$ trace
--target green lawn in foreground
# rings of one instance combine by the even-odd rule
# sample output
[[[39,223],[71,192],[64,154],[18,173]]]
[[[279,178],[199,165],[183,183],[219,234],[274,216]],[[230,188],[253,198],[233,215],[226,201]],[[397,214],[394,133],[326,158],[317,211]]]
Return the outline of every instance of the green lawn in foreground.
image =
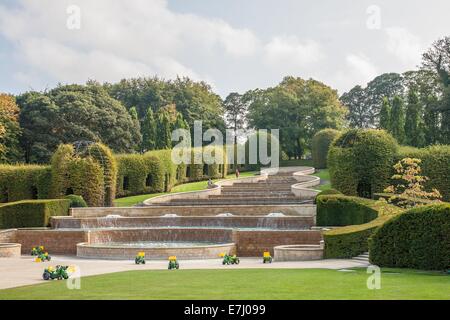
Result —
[[[207,181],[201,181],[197,182],[193,182],[179,185],[174,187],[170,192],[166,193],[157,193],[140,195],[121,198],[114,200],[115,207],[124,207],[133,206],[144,201],[144,200],[161,195],[172,193],[194,191],[203,190],[207,188]],[[256,172],[242,172],[239,177],[246,177],[255,175]],[[227,175],[226,179],[230,179],[235,178],[235,173]],[[217,179],[212,181],[217,181],[221,179]]]
[[[381,274],[381,290],[368,290],[366,284],[369,276],[364,269],[353,269],[349,272],[323,269],[243,269],[233,270],[231,265],[227,270],[185,270],[131,271],[81,278],[81,290],[68,290],[64,281],[53,281],[31,286],[0,290],[0,299],[450,299],[450,276],[439,273],[424,272],[396,269],[386,269]]]

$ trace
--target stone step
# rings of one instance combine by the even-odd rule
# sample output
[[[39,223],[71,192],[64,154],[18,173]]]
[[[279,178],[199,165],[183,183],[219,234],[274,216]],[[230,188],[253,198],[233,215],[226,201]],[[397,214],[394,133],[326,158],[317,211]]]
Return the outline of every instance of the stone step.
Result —
[[[362,254],[352,258],[352,260],[355,260],[363,262],[369,262],[369,254],[370,253],[366,252]]]
[[[249,191],[237,191],[239,190],[233,191],[223,191],[222,189],[221,195],[232,196],[239,196],[243,195],[244,196],[248,196],[252,195],[254,196],[277,195],[284,196],[288,195],[292,195],[292,193],[290,190],[282,191],[253,191],[255,190]]]
[[[291,193],[287,194],[271,194],[269,193],[261,195],[257,195],[253,193],[248,193],[246,194],[222,195],[211,195],[210,194],[209,199],[257,199],[265,199],[263,200],[270,199],[276,199],[281,198],[283,199],[296,198],[294,194]]]
[[[277,198],[275,199],[220,199],[194,199],[196,200],[174,199],[169,202],[158,203],[158,205],[170,206],[172,205],[177,206],[184,205],[197,206],[220,205],[261,205],[284,204],[300,204],[311,203],[308,201],[297,199],[287,199]]]

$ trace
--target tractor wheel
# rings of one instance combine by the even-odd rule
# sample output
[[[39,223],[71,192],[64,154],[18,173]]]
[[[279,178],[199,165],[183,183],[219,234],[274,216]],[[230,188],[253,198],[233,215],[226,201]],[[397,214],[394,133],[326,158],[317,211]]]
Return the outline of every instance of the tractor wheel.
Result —
[[[144,259],[142,262],[142,264],[145,264],[146,263]]]
[[[47,259],[49,262],[51,259],[51,257],[49,255]]]
[[[50,278],[50,274],[48,272],[44,272],[43,275],[43,279],[45,280],[49,280]]]
[[[68,275],[63,275],[63,278],[66,280],[69,278]]]
[[[238,258],[235,263],[235,264],[239,264],[240,262],[240,260]]]

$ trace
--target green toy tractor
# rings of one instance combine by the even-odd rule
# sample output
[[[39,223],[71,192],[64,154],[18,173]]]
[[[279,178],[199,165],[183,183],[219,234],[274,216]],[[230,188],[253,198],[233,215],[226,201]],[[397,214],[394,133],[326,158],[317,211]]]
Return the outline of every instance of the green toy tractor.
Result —
[[[135,264],[143,264],[147,263],[145,261],[145,252],[139,252],[135,258]]]
[[[42,262],[49,261],[51,260],[51,256],[47,253],[49,252],[44,252],[46,253],[41,253],[35,258],[35,262]]]
[[[63,266],[57,265],[56,268],[50,266],[44,270],[43,277],[44,280],[51,280],[58,279],[56,280],[68,279],[69,277],[68,270],[66,270],[70,267],[66,266]]]
[[[270,256],[270,252],[266,251],[263,254],[263,263],[272,263],[273,259],[271,255]]]
[[[39,256],[39,255],[44,253],[45,251],[45,250],[44,246],[35,246],[37,247],[33,247],[31,251],[31,255],[34,256]]]
[[[232,256],[227,254],[221,254],[221,255],[223,258],[222,264],[225,265],[235,264],[239,264],[240,261],[238,257],[235,255]]]
[[[175,269],[179,269],[179,264],[177,260],[176,256],[170,256],[169,259],[168,269],[171,270]]]

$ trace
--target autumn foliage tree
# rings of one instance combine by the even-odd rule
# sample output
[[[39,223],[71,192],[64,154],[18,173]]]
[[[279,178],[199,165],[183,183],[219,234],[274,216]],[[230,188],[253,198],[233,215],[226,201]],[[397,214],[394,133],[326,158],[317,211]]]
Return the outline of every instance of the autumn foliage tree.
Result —
[[[421,168],[420,166],[421,160],[416,158],[404,158],[394,165],[395,174],[391,178],[395,183],[386,188],[384,191],[393,195],[387,201],[393,202],[402,207],[408,208],[417,206],[421,204],[420,200],[439,201],[442,197],[440,192],[434,188],[429,192],[424,189],[424,183],[429,180],[429,178],[421,175]]]
[[[14,97],[9,95],[0,93],[0,162],[17,162],[20,158],[20,151],[18,139],[21,131],[18,120],[19,114],[19,110]]]

